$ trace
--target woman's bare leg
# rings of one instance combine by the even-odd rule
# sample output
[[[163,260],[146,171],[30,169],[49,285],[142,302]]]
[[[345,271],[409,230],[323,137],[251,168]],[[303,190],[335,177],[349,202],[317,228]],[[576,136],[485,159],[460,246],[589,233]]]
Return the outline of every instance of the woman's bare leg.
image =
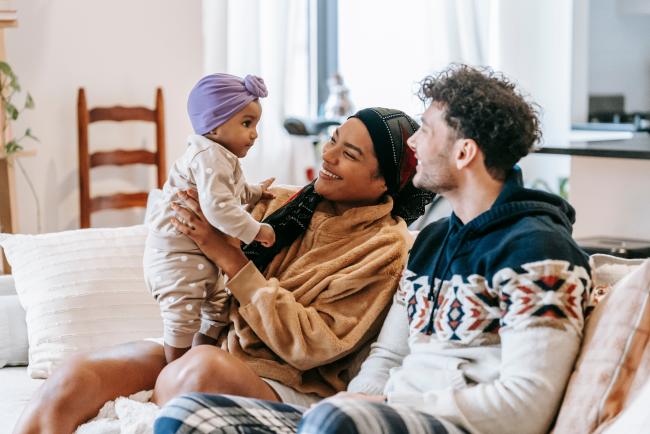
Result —
[[[28,434],[72,433],[77,426],[95,416],[104,403],[120,396],[127,396],[142,390],[153,389],[157,377],[165,365],[165,358],[162,345],[150,342],[141,341],[121,345],[107,349],[75,355],[66,360],[39,389],[24,411],[14,430],[15,434]]]
[[[178,395],[191,392],[202,392],[220,394],[228,394],[274,401],[280,401],[274,390],[255,373],[247,364],[226,352],[213,346],[201,345],[190,350],[182,357],[165,367],[158,377],[152,400],[161,406]]]

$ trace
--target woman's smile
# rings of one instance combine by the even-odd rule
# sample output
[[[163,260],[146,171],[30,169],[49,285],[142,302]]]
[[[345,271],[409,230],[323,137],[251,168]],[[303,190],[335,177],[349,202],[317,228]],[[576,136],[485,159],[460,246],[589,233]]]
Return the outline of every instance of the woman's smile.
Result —
[[[326,180],[340,180],[343,178],[327,170],[323,167],[322,167],[319,173],[322,178]]]

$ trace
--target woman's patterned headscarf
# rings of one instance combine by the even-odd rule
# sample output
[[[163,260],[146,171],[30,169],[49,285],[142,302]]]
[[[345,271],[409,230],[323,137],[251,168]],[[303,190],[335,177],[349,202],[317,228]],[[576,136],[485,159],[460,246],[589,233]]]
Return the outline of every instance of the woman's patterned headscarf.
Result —
[[[416,188],[412,182],[417,162],[413,150],[408,147],[407,140],[419,127],[413,119],[401,111],[383,108],[370,108],[361,110],[352,116],[364,123],[371,137],[381,173],[385,180],[389,195],[393,198],[393,215],[403,218],[408,225],[424,213],[425,206],[433,199],[434,193]],[[287,203],[263,220],[274,228],[277,242],[267,249],[257,242],[243,246],[243,250],[247,257],[254,262],[258,269],[263,271],[281,249],[293,243],[308,227],[317,205],[322,200],[322,196],[315,192],[314,181],[306,186],[290,199]]]

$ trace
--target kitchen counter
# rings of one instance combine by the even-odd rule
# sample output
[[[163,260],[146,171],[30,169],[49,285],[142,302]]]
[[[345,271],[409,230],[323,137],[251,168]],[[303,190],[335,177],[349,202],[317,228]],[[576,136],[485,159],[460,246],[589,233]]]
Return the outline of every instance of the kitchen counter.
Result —
[[[650,159],[650,133],[640,133],[635,135],[630,138],[621,140],[587,141],[582,142],[578,141],[573,141],[566,145],[545,145],[536,149],[535,152],[549,154],[577,156],[619,158],[640,159]]]

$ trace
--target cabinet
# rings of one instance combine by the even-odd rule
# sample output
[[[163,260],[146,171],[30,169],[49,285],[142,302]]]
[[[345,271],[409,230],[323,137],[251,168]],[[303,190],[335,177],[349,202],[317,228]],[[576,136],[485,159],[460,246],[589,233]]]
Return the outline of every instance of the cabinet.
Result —
[[[624,140],[572,143],[566,146],[545,146],[537,150],[538,153],[566,155],[572,156],[571,161],[569,198],[576,211],[576,223],[574,227],[574,236],[578,238],[607,236],[640,240],[650,240],[650,134],[641,133],[630,139]]]

